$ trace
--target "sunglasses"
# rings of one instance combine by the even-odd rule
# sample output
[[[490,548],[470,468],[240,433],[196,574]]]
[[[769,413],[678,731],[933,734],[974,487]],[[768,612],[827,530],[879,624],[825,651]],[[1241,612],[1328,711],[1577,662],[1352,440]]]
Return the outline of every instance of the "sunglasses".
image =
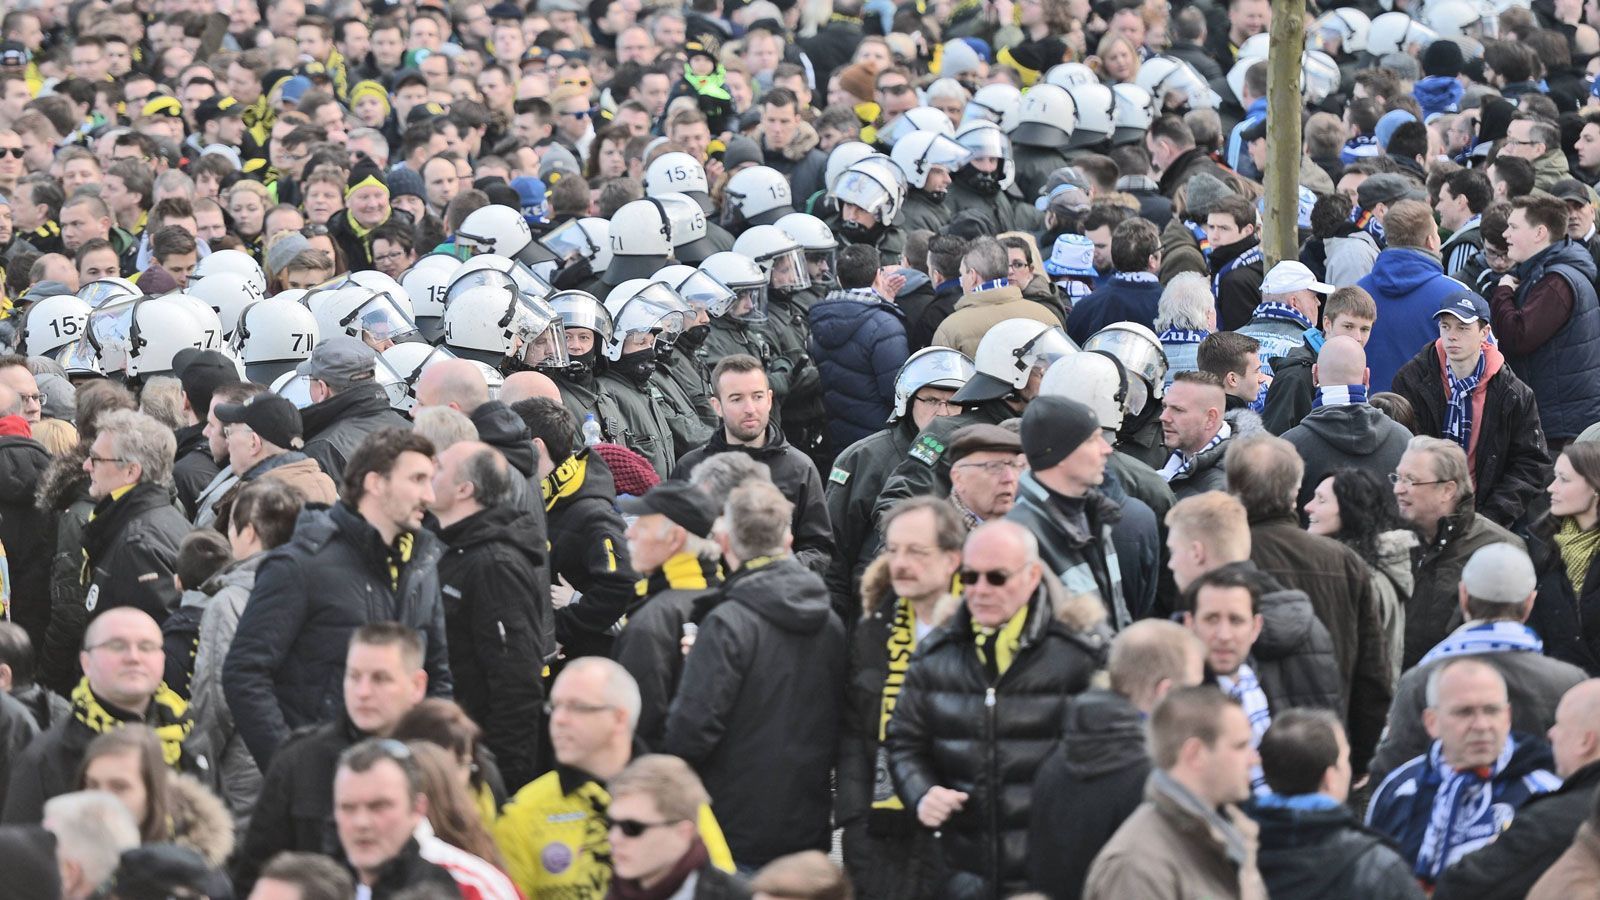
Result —
[[[22,159],[25,154],[25,149],[20,147],[12,148],[0,148],[0,156],[8,155],[16,159]]]
[[[1001,570],[978,571],[967,569],[961,569],[958,575],[960,583],[965,586],[975,585],[980,579],[990,586],[999,587],[1006,585],[1009,579],[1017,575],[1021,570],[1008,572]]]
[[[672,825],[683,820],[675,820],[651,823],[628,819],[621,819],[617,820],[608,820],[607,830],[616,829],[629,838],[637,838],[650,829]]]

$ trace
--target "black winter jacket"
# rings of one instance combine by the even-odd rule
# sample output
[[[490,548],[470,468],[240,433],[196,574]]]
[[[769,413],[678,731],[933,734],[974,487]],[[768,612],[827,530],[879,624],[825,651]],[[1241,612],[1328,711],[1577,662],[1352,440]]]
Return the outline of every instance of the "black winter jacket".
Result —
[[[1575,590],[1560,551],[1552,538],[1561,525],[1560,520],[1547,515],[1531,525],[1527,536],[1528,550],[1538,576],[1537,599],[1526,623],[1544,640],[1544,654],[1580,666],[1592,676],[1600,675],[1600,554],[1591,560],[1583,581],[1584,588],[1581,595]]]
[[[240,896],[248,895],[263,866],[281,851],[336,854],[338,845],[333,823],[332,786],[339,756],[346,749],[365,737],[342,712],[337,720],[297,731],[279,750],[265,772],[261,793],[249,821],[248,831],[240,836],[231,874]]]
[[[1224,458],[1232,439],[1231,435],[1209,449],[1202,449],[1197,455],[1187,472],[1168,481],[1169,486],[1178,500],[1210,491],[1226,490],[1226,478]]]
[[[1443,872],[1432,895],[1437,900],[1516,900],[1525,896],[1539,879],[1571,845],[1580,825],[1589,818],[1600,783],[1600,762],[1592,762],[1567,776],[1560,788],[1552,792],[1532,797],[1516,811],[1515,819],[1493,842],[1463,857]]]
[[[394,621],[418,629],[424,641],[428,694],[448,698],[452,693],[437,565],[444,545],[428,531],[415,531],[410,559],[399,566],[398,583],[392,580],[392,552],[375,529],[353,508],[342,501],[329,509],[302,511],[291,542],[265,555],[223,667],[224,690],[239,732],[259,766],[267,765],[295,728],[335,720],[342,710],[344,664],[350,634],[365,623]]]
[[[1035,783],[1028,842],[1030,887],[1056,900],[1076,900],[1080,897],[1093,859],[1143,800],[1144,784],[1152,768],[1146,741],[1145,716],[1125,697],[1108,689],[1089,689],[1068,702],[1062,739],[1040,767]]]
[[[40,734],[40,727],[28,708],[8,694],[0,694],[0,810],[4,810],[6,793],[9,785],[13,763],[24,753],[26,747]]]
[[[1538,497],[1548,485],[1552,464],[1533,391],[1508,368],[1500,365],[1500,351],[1488,348],[1481,417],[1474,408],[1472,470],[1476,510],[1496,523],[1508,528],[1524,514],[1531,500]],[[1411,402],[1415,416],[1416,434],[1443,437],[1448,405],[1440,341],[1427,345],[1396,373],[1391,389]]]
[[[211,454],[208,441],[203,433],[204,422],[175,430],[177,445],[172,475],[178,498],[187,517],[193,521],[196,511],[196,500],[201,492],[219,472],[220,468]]]
[[[907,497],[929,495],[944,497],[949,495],[951,484],[949,475],[952,463],[947,452],[953,433],[970,424],[998,424],[1020,415],[1005,400],[991,400],[969,407],[954,415],[936,417],[918,434],[886,480],[873,510],[875,520],[879,520],[885,511],[896,502]]]
[[[1251,562],[1283,586],[1305,593],[1317,618],[1329,632],[1340,678],[1342,705],[1332,708],[1344,718],[1349,734],[1352,766],[1357,773],[1364,772],[1383,728],[1392,696],[1386,638],[1378,621],[1377,602],[1367,565],[1351,550],[1335,540],[1303,531],[1294,515],[1251,516]]]
[[[179,544],[191,527],[173,503],[167,485],[143,482],[117,500],[103,499],[96,504],[95,511],[84,531],[88,593],[84,602],[91,619],[108,609],[124,606],[140,608],[161,624],[178,605],[179,593],[173,580]]]
[[[1251,650],[1252,665],[1271,709],[1277,711],[1300,707],[1325,709],[1339,714],[1345,705],[1344,687],[1329,632],[1316,617],[1309,599],[1299,590],[1281,590],[1265,594],[1260,601],[1263,628]]]
[[[1272,379],[1261,414],[1263,425],[1270,433],[1280,436],[1300,423],[1312,409],[1316,394],[1311,368],[1316,362],[1318,353],[1304,343],[1281,356],[1273,357],[1268,361],[1271,367]]]
[[[935,331],[952,312],[963,294],[963,290],[958,279],[953,277],[938,285],[931,285],[927,295],[914,294],[908,298],[904,293],[895,298],[895,302],[904,310],[909,352],[913,353],[930,345]]]
[[[52,459],[41,444],[29,438],[17,436],[0,437],[0,546],[4,546],[11,579],[11,619],[26,630],[34,647],[43,649],[51,610],[49,585],[53,548],[50,544],[49,515],[35,506],[35,493]]]
[[[810,337],[809,351],[822,378],[822,403],[827,416],[827,435],[832,448],[843,449],[881,429],[894,406],[896,376],[908,357],[904,314],[891,302],[835,291],[809,309]]]
[[[705,446],[689,453],[679,460],[672,474],[673,479],[686,480],[696,464],[708,457],[723,452],[740,451],[769,467],[772,481],[794,506],[792,518],[793,550],[796,559],[819,575],[826,570],[836,549],[821,481],[815,465],[808,456],[788,443],[782,430],[775,424],[769,422],[763,446],[728,443],[725,428],[719,427]]]
[[[696,559],[680,553],[645,580],[647,593],[629,608],[625,625],[615,640],[613,656],[633,676],[640,690],[641,708],[634,734],[648,747],[659,746],[665,729],[667,715],[683,671],[684,657],[681,647],[684,625],[690,623],[696,603],[716,592],[719,586],[718,561]]]
[[[634,586],[638,579],[630,561],[624,523],[615,506],[614,478],[601,456],[585,447],[547,476],[542,486],[551,546],[549,571],[571,585],[582,597],[554,612],[554,633],[566,656],[609,655],[612,644],[611,629],[636,597]]]
[[[1405,636],[1402,670],[1412,668],[1427,651],[1443,640],[1459,617],[1458,588],[1462,569],[1476,550],[1491,543],[1504,542],[1525,550],[1524,542],[1468,505],[1459,505],[1455,511],[1440,521],[1433,540],[1411,550],[1415,580],[1413,590],[1405,605]]]
[[[1141,548],[1133,551],[1136,562],[1152,564],[1159,558],[1158,537],[1152,515],[1141,501],[1124,496],[1119,504],[1097,490],[1091,490],[1082,498],[1068,498],[1051,490],[1029,473],[1023,475],[1017,490],[1016,503],[1005,517],[1022,525],[1039,539],[1041,556],[1049,571],[1059,579],[1070,594],[1092,596],[1102,604],[1112,625],[1119,630],[1132,622],[1126,591],[1132,588],[1140,598],[1139,606],[1148,606],[1149,599],[1153,599],[1155,579],[1149,576],[1154,566],[1134,568],[1150,590],[1124,581],[1129,570],[1122,563],[1116,531],[1123,524],[1125,511],[1142,511],[1146,519],[1136,525],[1137,534],[1129,534]],[[1085,528],[1080,529],[1068,509],[1081,513]]]
[[[1259,241],[1253,236],[1222,247],[1213,247],[1209,261],[1217,300],[1217,330],[1237,331],[1248,323],[1261,299],[1260,287],[1263,282],[1263,263],[1229,265],[1245,254],[1259,247]]]
[[[971,615],[963,608],[918,646],[888,731],[889,762],[899,796],[913,810],[932,787],[941,786],[968,793],[968,801],[941,828],[941,840],[953,875],[948,894],[961,897],[1004,896],[1026,889],[1028,881],[1028,840],[1034,777],[1059,738],[1069,699],[1089,687],[1092,674],[1102,665],[1109,643],[1104,627],[1104,609],[1093,596],[1069,596],[1058,580],[1047,573],[1031,604],[1015,659],[998,681],[990,682],[975,650]]]
[[[39,485],[37,506],[46,512],[46,521],[51,525],[46,542],[51,556],[49,581],[50,603],[49,623],[44,643],[35,649],[39,653],[38,680],[59,696],[66,697],[82,677],[79,655],[88,615],[84,602],[88,587],[82,583],[83,553],[83,531],[94,504],[88,495],[88,477],[81,468],[88,448],[81,447],[53,461]]]
[[[524,531],[523,540],[529,546],[548,548],[549,531],[537,473],[538,453],[525,422],[503,402],[491,400],[474,409],[470,416],[481,440],[501,453],[514,471],[511,496],[505,505],[526,513],[517,526]],[[540,626],[538,649],[545,660],[556,654],[553,615],[548,614],[535,622]],[[550,595],[550,567],[547,553],[541,553],[542,562],[534,571],[534,597],[544,598],[547,606]]]
[[[845,631],[831,607],[823,580],[791,556],[756,565],[749,561],[725,582],[708,611],[699,616],[698,638],[684,665],[679,689],[668,715],[662,749],[694,765],[706,786],[734,857],[741,866],[761,866],[777,857],[804,850],[826,850],[831,844],[831,777],[837,754],[840,717],[846,674]]]
[[[395,857],[385,863],[367,896],[372,900],[384,900],[414,893],[412,888],[425,889],[430,886],[434,892],[448,896],[461,890],[450,871],[423,858],[417,839],[411,838]],[[359,885],[360,879],[352,864],[341,856],[342,863]]]
[[[303,452],[317,462],[336,484],[342,483],[343,469],[349,457],[368,434],[383,428],[394,427],[409,428],[411,423],[391,408],[383,387],[375,383],[351,385],[344,391],[301,411],[305,438]]]
[[[873,509],[888,477],[905,457],[906,452],[918,432],[909,413],[890,425],[848,447],[836,457],[825,484],[825,498],[837,548],[824,575],[842,620],[852,622],[859,617],[858,588],[862,573],[878,552],[880,537],[874,525]]]
[[[548,592],[539,592],[539,573],[546,569],[547,559],[542,523],[534,524],[533,514],[510,506],[488,508],[441,530],[439,536],[448,547],[438,561],[438,575],[443,604],[451,674],[456,701],[483,730],[483,742],[496,754],[508,790],[515,791],[542,772],[538,762],[543,695],[541,672],[545,657],[542,635],[549,631],[552,614]]]
[[[1311,900],[1420,900],[1424,895],[1408,864],[1385,837],[1363,826],[1347,806],[1324,809],[1299,809],[1250,803],[1242,808],[1260,826],[1256,864],[1270,896]]]
[[[366,231],[365,235],[357,234],[351,214],[347,209],[341,209],[330,217],[326,223],[329,235],[342,251],[348,267],[351,271],[376,268],[372,256],[372,232],[383,225],[394,224],[409,227],[414,224],[409,214],[394,208],[384,222]]]
[[[1339,468],[1348,467],[1362,469],[1383,478],[1395,470],[1411,436],[1410,432],[1369,403],[1321,406],[1307,413],[1297,424],[1280,435],[1295,447],[1304,462],[1304,473],[1295,508],[1303,509],[1321,482]]]

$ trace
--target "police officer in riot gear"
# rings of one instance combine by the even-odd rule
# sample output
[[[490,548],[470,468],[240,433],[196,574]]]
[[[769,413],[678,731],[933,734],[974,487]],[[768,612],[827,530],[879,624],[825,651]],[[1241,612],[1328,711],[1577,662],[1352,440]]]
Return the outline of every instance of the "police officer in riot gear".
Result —
[[[954,173],[946,204],[952,210],[977,210],[997,233],[1004,231],[1037,231],[1043,223],[1042,213],[1023,197],[1015,185],[1015,164],[1010,141],[995,123],[971,120],[957,131],[956,141],[972,153],[972,158]]]
[[[1028,148],[1015,161],[1017,187],[1025,201],[1039,196],[1051,173],[1068,164],[1068,157],[1064,150],[1072,136],[1076,119],[1076,106],[1068,90],[1053,84],[1037,84],[1024,95],[1018,116],[1018,124],[1008,133],[1013,146]]]
[[[734,253],[749,257],[768,274],[767,317],[762,327],[779,359],[786,363],[789,373],[789,389],[780,395],[785,433],[790,443],[815,458],[820,454],[823,441],[824,410],[822,406],[820,374],[809,356],[809,323],[805,308],[794,298],[811,285],[803,249],[797,241],[775,225],[762,225],[749,228],[735,242]]]
[[[658,341],[663,334],[680,332],[684,326],[680,302],[665,285],[636,278],[619,286],[607,297],[606,306],[614,324],[610,337],[602,342],[601,352],[607,362],[598,382],[615,402],[622,418],[620,435],[613,435],[613,441],[628,447],[644,457],[662,478],[667,478],[677,457],[666,398],[653,381],[658,365]]]
[[[906,191],[905,175],[890,157],[873,155],[856,162],[843,172],[830,191],[839,208],[838,218],[834,225],[835,230],[849,243],[869,245],[879,250],[883,265],[898,265],[905,248],[904,232],[895,225]]]
[[[604,345],[612,337],[613,321],[609,312],[593,295],[577,290],[559,292],[550,298],[550,305],[562,319],[569,362],[564,366],[545,369],[559,390],[563,403],[580,426],[592,415],[600,428],[602,439],[615,443],[624,429],[622,412],[598,378],[602,366]]]
[[[950,137],[934,132],[916,132],[897,141],[891,152],[891,158],[901,169],[909,186],[896,225],[907,232],[923,228],[938,233],[950,220],[954,210],[946,202],[953,173],[971,160],[971,152]]]

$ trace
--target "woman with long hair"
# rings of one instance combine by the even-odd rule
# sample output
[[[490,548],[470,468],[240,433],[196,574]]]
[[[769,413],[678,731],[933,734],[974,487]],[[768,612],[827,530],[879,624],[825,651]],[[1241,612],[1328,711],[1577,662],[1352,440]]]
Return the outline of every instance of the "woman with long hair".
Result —
[[[597,133],[589,148],[584,177],[592,184],[627,175],[626,148],[632,135],[627,125],[609,125]]]
[[[75,782],[79,790],[104,790],[116,796],[135,818],[144,844],[173,843],[196,851],[213,867],[223,867],[234,846],[234,826],[222,802],[196,779],[172,771],[163,760],[161,743],[154,731],[142,725],[128,725],[95,737],[86,748]]]
[[[498,810],[507,801],[507,792],[499,771],[481,743],[482,730],[460,706],[452,701],[429,697],[413,708],[398,722],[391,736],[402,741],[420,740],[427,741],[451,753],[456,762],[455,770],[464,790],[471,796],[485,826],[490,828],[498,817]]]
[[[1367,563],[1378,602],[1379,621],[1387,641],[1392,686],[1398,682],[1404,637],[1404,608],[1414,586],[1409,550],[1417,544],[1417,537],[1399,516],[1391,486],[1370,471],[1342,467],[1323,479],[1304,508],[1310,532],[1330,537],[1346,545]]]
[[[475,809],[473,799],[457,777],[458,764],[452,753],[430,741],[416,740],[408,743],[421,781],[421,790],[427,801],[427,822],[432,835],[418,835],[422,858],[447,869],[465,895],[482,900],[520,900],[517,890],[505,872],[505,863],[495,842]]]
[[[1528,547],[1538,578],[1538,597],[1527,623],[1544,640],[1545,654],[1578,665],[1592,676],[1600,673],[1600,568],[1600,485],[1600,442],[1573,442],[1557,457],[1548,491],[1550,499],[1550,512],[1530,525]]]

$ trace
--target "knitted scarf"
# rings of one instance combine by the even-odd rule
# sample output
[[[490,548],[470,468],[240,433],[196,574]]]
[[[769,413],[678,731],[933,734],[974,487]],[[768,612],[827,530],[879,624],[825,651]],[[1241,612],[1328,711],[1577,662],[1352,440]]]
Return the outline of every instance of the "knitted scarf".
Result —
[[[1211,252],[1211,248],[1209,238],[1201,225],[1191,220],[1183,220],[1183,224],[1195,239],[1204,259],[1209,263]]]
[[[1271,724],[1271,717],[1268,699],[1251,666],[1242,663],[1234,676],[1217,675],[1218,686],[1230,697],[1239,702],[1249,720],[1252,732],[1252,746],[1259,745],[1261,739]],[[1253,790],[1259,795],[1268,791],[1262,768],[1258,764],[1252,767],[1251,774]]]
[[[1008,670],[1020,648],[1021,638],[1031,605],[1027,604],[1017,611],[1006,624],[997,629],[981,626],[974,619],[971,624],[976,652],[990,682],[994,682]]]
[[[1217,434],[1201,448],[1193,454],[1186,455],[1180,450],[1174,450],[1165,466],[1159,473],[1168,483],[1184,476],[1190,471],[1199,456],[1212,449],[1231,436],[1231,427],[1225,420],[1221,425]]]
[[[1568,517],[1563,520],[1561,528],[1552,538],[1559,549],[1575,594],[1581,595],[1586,575],[1600,545],[1600,528],[1585,530],[1578,525],[1575,518]]]
[[[176,767],[183,757],[183,744],[193,729],[193,723],[188,715],[186,702],[163,683],[158,688],[142,722],[154,730],[161,743],[163,759],[168,766]],[[97,735],[109,733],[131,722],[142,721],[134,717],[119,714],[103,705],[90,688],[86,675],[73,690],[70,698],[73,716]]]
[[[1541,653],[1543,649],[1542,639],[1532,629],[1520,622],[1508,621],[1470,623],[1459,628],[1426,653],[1418,665],[1423,665],[1434,661],[1453,657],[1498,652],[1522,652]]]
[[[1210,333],[1209,331],[1189,329],[1168,328],[1159,333],[1158,340],[1164,344],[1197,344],[1203,341]]]
[[[1313,409],[1325,406],[1355,405],[1368,403],[1368,390],[1366,385],[1326,385],[1318,387],[1318,392],[1313,404]]]
[[[902,688],[917,641],[917,632],[915,611],[909,599],[901,597],[895,600],[894,617],[886,644],[886,661],[887,671],[881,695],[877,751],[875,755],[875,769],[873,809],[904,810],[904,805],[895,792],[889,766],[886,746],[887,728]]]
[[[1452,768],[1442,759],[1442,742],[1434,741],[1429,751],[1427,763],[1435,768],[1441,780],[1433,800],[1427,825],[1414,869],[1418,877],[1431,884],[1458,854],[1454,852],[1459,848],[1463,852],[1493,839],[1502,829],[1492,796],[1494,776],[1511,761],[1516,747],[1516,739],[1508,735],[1501,753],[1491,767],[1463,771]]]
[[[1314,327],[1313,323],[1291,305],[1273,301],[1261,301],[1253,312],[1252,318],[1260,317],[1284,320],[1292,322],[1298,325],[1303,329],[1309,329]]]
[[[1485,371],[1486,355],[1482,353],[1473,372],[1464,378],[1457,378],[1449,366],[1445,365],[1445,375],[1448,381],[1447,406],[1444,436],[1458,443],[1464,450],[1470,453],[1472,425],[1472,394],[1479,385]]]

